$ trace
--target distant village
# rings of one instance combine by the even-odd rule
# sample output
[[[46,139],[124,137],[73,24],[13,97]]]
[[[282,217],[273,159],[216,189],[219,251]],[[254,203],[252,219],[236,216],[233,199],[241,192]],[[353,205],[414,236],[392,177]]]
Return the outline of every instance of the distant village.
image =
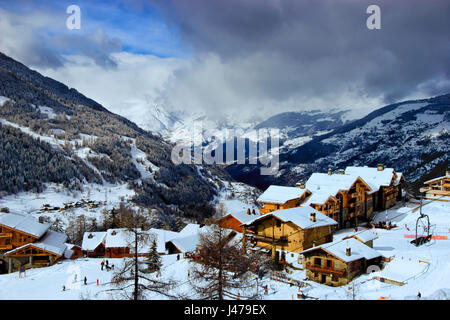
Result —
[[[342,286],[366,271],[368,266],[374,265],[381,266],[389,261],[373,248],[373,241],[378,237],[370,220],[374,212],[387,210],[405,198],[404,188],[406,181],[403,174],[380,164],[376,167],[350,167],[334,172],[330,170],[326,173],[313,173],[308,180],[299,182],[296,186],[270,186],[258,197],[259,213],[249,209],[245,212],[225,214],[214,222],[220,227],[229,230],[231,235],[241,240],[243,249],[257,249],[267,253],[279,266],[288,265],[306,270],[306,276],[313,281],[332,286]],[[132,247],[129,240],[129,230],[123,228],[111,229],[101,232],[85,232],[81,246],[68,243],[66,234],[51,230],[49,224],[39,222],[34,217],[18,212],[2,212],[0,216],[0,261],[9,274],[22,269],[50,266],[64,259],[91,258],[123,258],[132,256]],[[199,233],[210,227],[197,224],[188,224],[179,232],[153,228],[145,231],[155,239],[158,255],[178,254],[180,258],[192,259],[201,249]],[[437,200],[442,196],[450,196],[450,171],[445,175],[426,182],[420,190],[427,199]],[[64,204],[62,208],[45,205],[41,211],[60,211],[75,207],[97,208],[101,203],[85,201]],[[354,228],[353,233],[338,241],[333,240],[335,231],[345,228]],[[152,243],[138,243],[139,256],[148,255]],[[395,227],[388,223],[382,223],[376,227],[388,229]]]

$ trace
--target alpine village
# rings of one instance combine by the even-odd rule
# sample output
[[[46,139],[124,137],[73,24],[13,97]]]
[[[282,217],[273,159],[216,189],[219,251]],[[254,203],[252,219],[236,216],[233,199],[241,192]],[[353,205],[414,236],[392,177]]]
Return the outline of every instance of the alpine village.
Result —
[[[225,212],[210,225],[188,224],[179,232],[153,228],[142,232],[155,235],[157,255],[176,255],[177,260],[184,259],[199,263],[196,259],[201,256],[202,248],[200,233],[215,225],[224,230],[229,230],[228,239],[238,239],[238,251],[255,250],[268,256],[274,263],[274,269],[270,272],[272,280],[303,286],[307,280],[333,287],[345,286],[360,275],[366,273],[369,266],[378,266],[381,270],[393,258],[382,255],[373,247],[379,236],[379,230],[389,230],[398,226],[383,221],[375,224],[371,219],[375,213],[387,211],[398,203],[407,201],[403,188],[406,182],[402,173],[380,164],[376,167],[350,167],[334,172],[330,169],[325,173],[314,173],[305,181],[300,181],[294,186],[271,185],[257,198],[258,212],[249,208],[245,211],[234,213]],[[81,245],[67,243],[65,234],[51,230],[49,225],[23,213],[3,209],[0,215],[0,261],[8,273],[23,273],[34,268],[48,267],[66,260],[93,258],[102,261],[102,271],[105,259],[133,257],[134,244],[128,240],[130,231],[124,228],[110,229],[100,232],[84,232]],[[446,175],[427,181],[420,190],[428,201],[449,201],[450,193],[450,171]],[[141,257],[148,256],[155,248],[149,243],[139,243],[137,255]],[[291,274],[293,269],[306,271],[306,278],[297,280],[282,275],[281,270]],[[84,200],[79,203],[66,203],[65,207],[87,205],[93,208],[97,206],[94,201],[88,202]],[[354,230],[342,239],[334,239],[334,234],[344,229]],[[412,241],[429,241],[430,237],[419,237]],[[44,205],[42,211],[61,209]],[[395,280],[384,279],[380,281],[398,284]],[[297,298],[309,298],[305,294],[299,293]]]

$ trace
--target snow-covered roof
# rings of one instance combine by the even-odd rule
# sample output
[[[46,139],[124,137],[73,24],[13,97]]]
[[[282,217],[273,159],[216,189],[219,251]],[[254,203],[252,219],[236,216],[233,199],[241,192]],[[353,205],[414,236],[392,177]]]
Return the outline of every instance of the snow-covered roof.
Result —
[[[399,185],[403,176],[403,173],[401,172],[396,172],[397,174],[397,178],[394,183],[395,186]]]
[[[366,181],[357,174],[353,174],[347,173],[343,174],[313,173],[307,181],[305,185],[313,194],[324,188],[328,189],[329,192],[333,192],[329,195],[335,195],[340,190],[349,190],[358,178],[362,180],[367,184]]]
[[[0,224],[5,226],[28,234],[40,238],[49,229],[50,225],[44,223],[40,223],[33,217],[27,215],[16,213],[0,213]]]
[[[132,242],[134,238],[134,234],[130,231],[125,228],[118,228],[116,229],[108,229],[107,231],[105,243],[105,247],[108,248],[120,248],[129,247]]]
[[[275,217],[285,222],[289,221],[293,223],[302,229],[307,229],[314,228],[331,225],[335,225],[338,223],[332,219],[311,207],[296,207],[287,209],[279,210],[259,216],[244,224],[246,225],[250,225],[259,220],[265,219],[270,216]],[[310,218],[311,213],[315,213],[316,217],[315,222],[312,222]]]
[[[368,166],[360,167],[350,166],[345,169],[345,174],[351,174],[360,176],[371,188],[373,193],[379,190],[381,186],[390,186],[395,172],[393,168],[384,168],[383,170],[379,170],[375,167],[366,167]],[[400,181],[399,177],[396,178]]]
[[[275,185],[271,185],[258,197],[257,201],[260,202],[270,203],[283,204],[288,201],[302,197],[308,190],[306,189],[302,189],[298,187],[281,186]]]
[[[190,235],[197,234],[201,228],[199,224],[187,224],[179,233],[179,235],[185,236]]]
[[[370,260],[382,256],[379,252],[368,246],[353,238],[348,238],[350,239],[341,240],[328,243],[305,250],[301,254],[313,251],[321,248],[336,257],[348,263],[357,260],[363,259]],[[351,255],[349,256],[346,255],[346,249],[351,247]]]
[[[37,242],[27,244],[5,253],[7,255],[20,250],[24,248],[29,246],[33,246],[41,249],[55,254],[61,256],[63,255],[65,250],[66,250],[66,246],[65,242],[67,239],[67,235],[52,230],[48,230],[41,240]]]
[[[443,179],[446,178],[450,179],[450,175],[448,174],[447,174],[444,176],[438,177],[424,182],[424,184],[430,184]]]
[[[195,251],[196,248],[199,243],[200,238],[198,233],[196,234],[192,234],[187,236],[176,238],[169,241],[178,248],[182,253],[191,252]]]
[[[377,239],[378,237],[374,231],[370,229],[366,229],[364,230],[358,231],[351,234],[345,237],[344,239],[352,238],[352,237],[356,238],[365,243],[372,240]]]
[[[95,250],[102,242],[104,245],[107,232],[86,232],[83,236],[82,246],[82,250]]]
[[[248,214],[245,212],[233,212],[235,213],[230,213],[221,218],[222,219],[226,217],[231,216],[243,224],[244,224],[252,220],[257,216],[261,216],[258,214],[259,215],[252,214]]]
[[[315,190],[310,197],[309,196],[303,204],[303,205],[318,204],[324,204],[330,198],[337,200],[334,195],[338,192],[338,188],[329,188],[325,186],[325,187],[320,188]]]
[[[159,253],[164,253],[166,250],[165,246],[166,242],[171,240],[177,237],[181,237],[179,233],[167,230],[152,228],[148,230],[148,235],[156,237],[157,251]],[[150,241],[150,245],[151,247],[151,243],[153,240]]]

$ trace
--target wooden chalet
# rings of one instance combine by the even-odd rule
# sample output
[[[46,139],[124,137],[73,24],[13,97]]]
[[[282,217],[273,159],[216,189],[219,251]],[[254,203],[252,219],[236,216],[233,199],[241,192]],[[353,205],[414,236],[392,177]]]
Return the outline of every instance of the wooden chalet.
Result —
[[[353,279],[359,275],[366,272],[368,266],[375,265],[381,265],[382,255],[377,251],[354,238],[337,241],[311,248],[302,252],[303,256],[303,264],[306,271],[306,276],[311,280],[320,283],[332,286],[340,286],[348,284]]]
[[[424,182],[425,186],[420,189],[420,192],[425,193],[427,198],[434,199],[432,198],[441,197],[446,197],[444,196],[450,197],[450,171],[446,171],[446,175],[437,178]]]
[[[243,225],[244,229],[243,238],[249,240],[255,245],[262,248],[271,250],[274,259],[277,260],[276,254],[277,250],[281,250],[291,252],[300,252],[315,245],[331,242],[333,238],[333,227],[337,225],[336,221],[314,209],[309,207],[296,207],[293,208],[275,211],[255,218]]]
[[[106,250],[105,248],[106,232],[87,232],[83,235],[82,246],[82,250],[84,254],[88,257],[98,258],[101,257],[105,257]]]
[[[77,245],[66,243],[66,248],[67,248],[64,255],[66,259],[70,259],[73,260],[84,256],[82,249],[82,247]]]
[[[305,187],[312,192],[312,197],[305,202],[305,205],[308,205],[334,219],[338,222],[338,228],[343,228],[349,225],[357,225],[359,221],[367,219],[366,203],[367,193],[372,191],[369,185],[359,176],[351,174],[346,174],[342,171],[338,173],[332,173],[331,170],[327,173],[313,173],[306,182]]]
[[[8,273],[18,269],[22,266],[28,268],[51,265],[63,256],[66,249],[65,241],[68,238],[63,234],[50,230],[48,224],[40,223],[32,217],[17,213],[2,213],[0,216],[0,257],[4,262],[1,263],[5,265],[7,260],[8,269]]]
[[[242,225],[255,218],[255,215],[251,213],[235,212],[236,213],[231,213],[226,215],[219,219],[215,222],[219,227],[226,229],[231,229],[241,233],[243,232],[243,227]]]
[[[397,172],[392,168],[385,168],[383,164],[379,164],[376,168],[367,166],[361,167],[350,166],[345,169],[345,173],[359,176],[373,189],[367,193],[366,203],[367,213],[366,212],[367,218],[371,215],[373,211],[377,211],[389,209],[402,199],[402,190],[403,186],[406,181],[402,173],[401,172]]]
[[[301,204],[311,193],[309,190],[296,187],[289,187],[285,186],[271,185],[261,194],[257,200],[260,206],[259,210],[261,215],[269,213],[274,211],[297,207],[301,205]]]

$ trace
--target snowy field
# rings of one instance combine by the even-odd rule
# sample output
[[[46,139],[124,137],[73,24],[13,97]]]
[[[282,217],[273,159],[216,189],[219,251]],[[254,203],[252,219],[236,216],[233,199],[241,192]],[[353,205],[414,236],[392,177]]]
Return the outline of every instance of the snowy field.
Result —
[[[405,205],[399,204],[388,211],[388,220],[398,226],[391,230],[375,229],[378,236],[374,241],[374,248],[384,255],[393,259],[381,271],[362,275],[353,280],[349,285],[340,287],[331,287],[307,280],[308,286],[301,289],[308,297],[320,299],[355,299],[359,300],[370,299],[416,299],[419,290],[423,299],[450,299],[450,240],[435,240],[416,248],[405,235],[414,234],[416,220],[419,216],[419,210],[415,210],[417,204],[409,203]],[[113,271],[100,271],[101,259],[89,258],[82,258],[75,260],[64,260],[52,267],[28,270],[26,276],[19,279],[18,273],[0,275],[0,299],[48,299],[52,300],[67,299],[121,299],[117,292],[108,290],[116,288],[110,284]],[[183,259],[177,260],[175,255],[164,255],[161,279],[172,279],[177,281],[178,285],[174,292],[184,297],[196,299],[188,282],[188,272],[193,263]],[[426,201],[422,213],[429,215],[434,235],[450,237],[450,202]],[[278,300],[298,300],[299,287],[269,279],[271,275],[266,275],[252,290],[263,292],[263,286],[268,285],[268,295],[262,295],[261,299]],[[305,280],[305,270],[296,270],[286,276],[298,280]],[[373,279],[374,275],[405,283],[403,286],[385,283]],[[341,230],[335,234],[335,239],[340,239],[353,232],[353,229]],[[123,259],[109,259],[109,264],[115,264],[116,271],[120,266]],[[166,297],[156,294],[148,294],[147,299],[167,299]],[[386,215],[384,211],[375,215],[375,220],[384,220]],[[234,206],[232,201],[227,204],[235,210],[244,204]],[[83,277],[87,276],[87,286],[82,283]],[[62,291],[62,285],[66,285],[66,291]],[[77,273],[77,282],[73,281]],[[246,296],[240,292],[242,299]]]

